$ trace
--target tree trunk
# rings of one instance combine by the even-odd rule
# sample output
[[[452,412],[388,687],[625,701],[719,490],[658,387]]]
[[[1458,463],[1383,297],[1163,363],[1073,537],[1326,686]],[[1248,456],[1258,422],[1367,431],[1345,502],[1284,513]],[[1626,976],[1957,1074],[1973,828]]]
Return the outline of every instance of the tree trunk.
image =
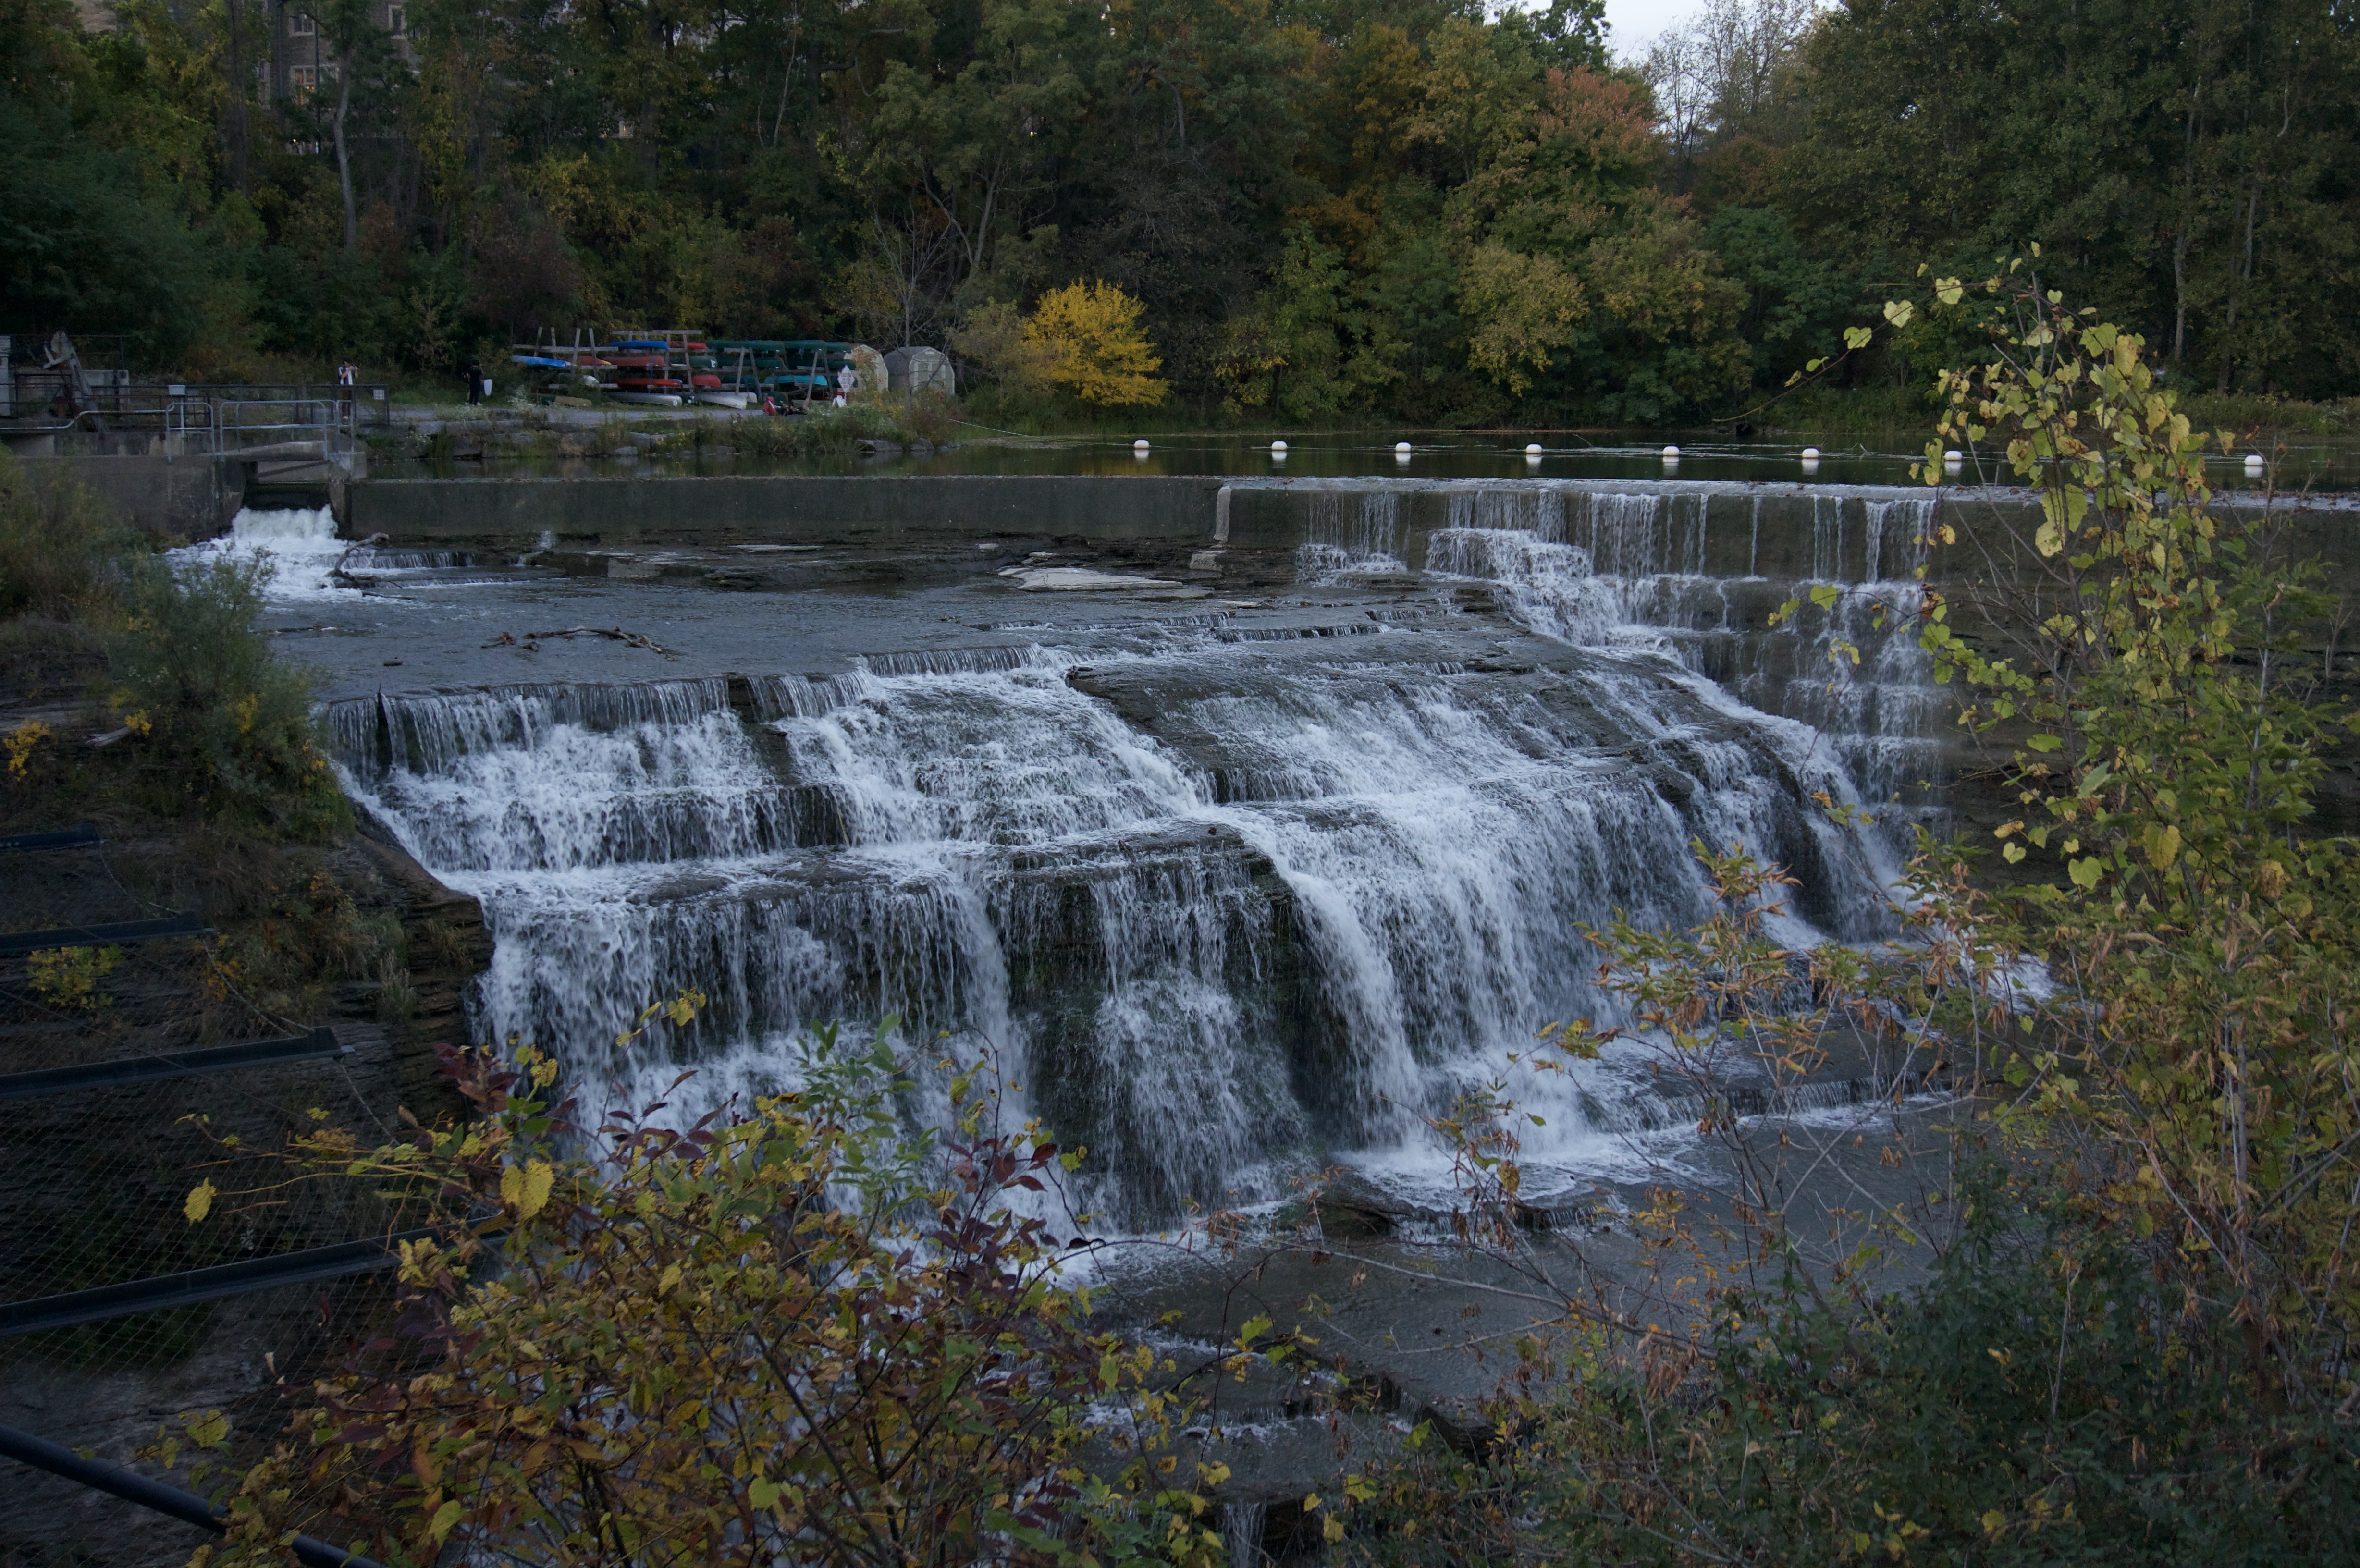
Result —
[[[248,130],[246,110],[247,78],[242,53],[242,0],[225,0],[227,28],[226,63],[228,95],[224,125],[226,156],[232,187],[243,194],[248,192]]]
[[[346,134],[346,125],[351,93],[352,51],[348,47],[338,50],[338,96],[333,120],[334,143],[342,195],[345,254],[356,251],[357,242],[356,211]]]

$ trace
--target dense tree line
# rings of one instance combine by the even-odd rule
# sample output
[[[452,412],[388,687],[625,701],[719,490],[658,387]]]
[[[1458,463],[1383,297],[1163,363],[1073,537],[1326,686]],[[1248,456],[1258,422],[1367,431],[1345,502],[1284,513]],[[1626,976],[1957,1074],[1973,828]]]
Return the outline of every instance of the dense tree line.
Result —
[[[1639,421],[1729,415],[1782,382],[1921,263],[1970,272],[2001,250],[2038,244],[2062,286],[2140,328],[2184,386],[2322,397],[2360,389],[2360,329],[2341,305],[2360,266],[2353,159],[2360,73],[2350,0],[1856,0],[1820,14],[1795,0],[1720,0],[1634,65],[1611,60],[1598,0],[1491,15],[1471,0],[413,0],[396,38],[387,6],[361,0],[119,0],[113,30],[85,31],[67,0],[0,0],[0,315],[8,326],[128,332],[145,359],[202,374],[257,374],[277,358],[437,372],[510,338],[582,324],[684,324],[732,334],[951,343],[985,369],[1011,314],[1070,282],[1103,279],[1137,300],[1180,405],[1289,420],[1362,413],[1435,422],[1580,418]],[[1921,384],[1972,340],[1936,312],[1839,376]],[[299,85],[273,65],[292,16],[309,18],[328,63]]]

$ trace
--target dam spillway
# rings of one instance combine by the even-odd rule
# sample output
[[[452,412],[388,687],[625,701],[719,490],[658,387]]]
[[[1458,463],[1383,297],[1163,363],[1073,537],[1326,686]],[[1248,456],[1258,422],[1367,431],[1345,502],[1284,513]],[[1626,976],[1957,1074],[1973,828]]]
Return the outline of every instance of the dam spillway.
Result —
[[[1912,827],[1939,810],[1923,662],[1909,634],[1933,499],[1921,493],[1731,496],[1726,486],[1411,486],[1335,483],[1274,491],[1213,486],[1169,518],[1134,507],[1095,536],[1065,519],[920,517],[880,539],[873,520],[788,519],[778,539],[744,538],[752,523],[635,518],[603,534],[591,517],[520,540],[424,528],[343,559],[340,578],[286,583],[291,651],[336,670],[326,725],[353,797],[436,877],[481,898],[498,945],[475,1000],[478,1036],[552,1047],[574,1077],[651,1099],[689,1065],[681,1110],[781,1086],[797,1030],[899,1017],[904,1040],[989,1043],[1062,1141],[1088,1147],[1092,1205],[1126,1226],[1164,1224],[1188,1205],[1273,1198],[1291,1174],[1342,1160],[1393,1184],[1439,1181],[1419,1119],[1500,1074],[1544,1023],[1604,1011],[1585,925],[1686,926],[1707,908],[1692,844],[1743,844],[1797,878],[1782,931],[1796,942],[1888,935],[1890,882]],[[1611,1169],[1671,1119],[1636,1064],[1609,1059],[1531,1088],[1546,1126],[1525,1148],[1536,1185]],[[621,1023],[682,987],[713,999],[684,1048],[617,1047]],[[608,643],[497,644],[541,619],[650,632],[676,659]],[[1774,629],[1770,612],[1813,582],[1836,593]],[[1819,800],[1873,803],[1874,825],[1836,825]]]

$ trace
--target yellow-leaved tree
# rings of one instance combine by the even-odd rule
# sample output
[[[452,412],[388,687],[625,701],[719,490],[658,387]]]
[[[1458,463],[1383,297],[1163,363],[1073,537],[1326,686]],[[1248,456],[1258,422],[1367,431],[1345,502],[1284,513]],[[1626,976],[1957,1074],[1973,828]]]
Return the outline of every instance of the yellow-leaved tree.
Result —
[[[1050,382],[1088,404],[1103,407],[1149,407],[1162,402],[1168,383],[1152,374],[1163,364],[1139,326],[1144,307],[1118,287],[1099,281],[1076,282],[1044,296],[1022,328],[1023,347],[1042,365]]]

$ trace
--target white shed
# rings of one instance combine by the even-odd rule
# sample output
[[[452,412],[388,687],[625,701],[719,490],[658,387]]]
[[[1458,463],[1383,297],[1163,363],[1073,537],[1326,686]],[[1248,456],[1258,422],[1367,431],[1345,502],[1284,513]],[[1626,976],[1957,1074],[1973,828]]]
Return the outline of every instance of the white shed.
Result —
[[[956,373],[950,358],[939,349],[928,347],[902,347],[883,355],[889,377],[889,391],[895,396],[936,391],[948,397],[956,395]]]

